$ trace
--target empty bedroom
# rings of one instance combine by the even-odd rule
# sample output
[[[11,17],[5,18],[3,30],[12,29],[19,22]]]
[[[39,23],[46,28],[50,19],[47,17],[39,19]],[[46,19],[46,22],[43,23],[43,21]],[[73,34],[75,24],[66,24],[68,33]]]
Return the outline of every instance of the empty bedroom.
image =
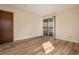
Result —
[[[79,55],[79,5],[77,4],[0,4],[0,55]]]

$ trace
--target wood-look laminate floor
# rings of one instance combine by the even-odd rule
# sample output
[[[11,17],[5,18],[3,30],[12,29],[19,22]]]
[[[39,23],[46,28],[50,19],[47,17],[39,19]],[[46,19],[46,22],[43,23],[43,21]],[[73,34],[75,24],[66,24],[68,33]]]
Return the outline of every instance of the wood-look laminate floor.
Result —
[[[0,45],[0,55],[78,55],[79,53],[79,43],[76,43],[63,40],[59,40],[57,39],[53,40],[53,38],[49,39],[48,37],[38,37],[36,38],[27,39],[19,41],[18,41],[11,43],[13,42],[9,43],[8,43]],[[53,50],[49,53],[45,53],[45,51],[42,45],[44,43],[48,41],[50,41],[55,48],[54,50]]]

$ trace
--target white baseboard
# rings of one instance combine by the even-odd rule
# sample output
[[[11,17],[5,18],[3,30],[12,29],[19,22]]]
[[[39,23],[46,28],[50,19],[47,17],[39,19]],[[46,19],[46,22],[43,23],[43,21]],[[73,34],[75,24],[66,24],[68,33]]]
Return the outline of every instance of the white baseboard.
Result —
[[[79,43],[78,41],[70,40],[63,39],[57,38],[56,39],[68,41],[76,43]]]

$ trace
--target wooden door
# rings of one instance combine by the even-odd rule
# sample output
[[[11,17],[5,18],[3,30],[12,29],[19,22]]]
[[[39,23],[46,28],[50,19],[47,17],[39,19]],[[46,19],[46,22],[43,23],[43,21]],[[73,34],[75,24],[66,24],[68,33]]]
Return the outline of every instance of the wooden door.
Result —
[[[0,44],[10,42],[14,41],[13,40],[13,13],[11,12],[4,11],[0,10]]]

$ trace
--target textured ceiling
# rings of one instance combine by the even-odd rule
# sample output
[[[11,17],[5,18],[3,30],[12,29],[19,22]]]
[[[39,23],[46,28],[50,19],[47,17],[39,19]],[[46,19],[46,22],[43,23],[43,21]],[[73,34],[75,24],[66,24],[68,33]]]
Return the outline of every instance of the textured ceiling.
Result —
[[[59,11],[61,11],[65,9],[70,8],[77,6],[78,5],[66,4],[12,4],[8,6],[15,7],[21,9],[27,10],[38,15],[43,16],[47,15],[58,12]]]

